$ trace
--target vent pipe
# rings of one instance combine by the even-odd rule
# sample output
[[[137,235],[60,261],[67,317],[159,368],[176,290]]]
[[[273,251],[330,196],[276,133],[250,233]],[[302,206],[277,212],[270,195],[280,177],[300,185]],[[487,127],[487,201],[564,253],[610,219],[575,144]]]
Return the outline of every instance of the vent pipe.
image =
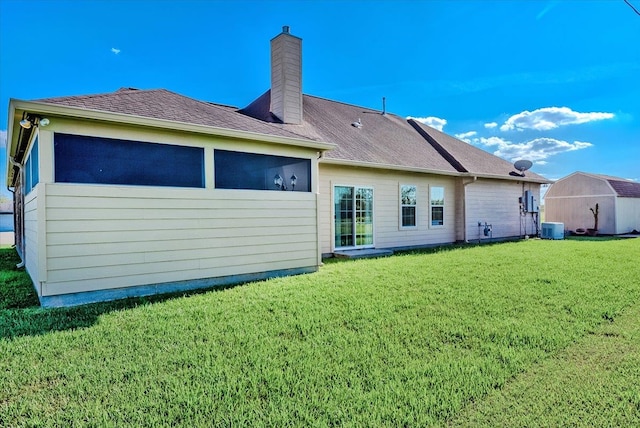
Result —
[[[383,106],[382,110],[382,114],[385,115],[386,113],[386,98],[384,97],[382,97],[382,106]]]

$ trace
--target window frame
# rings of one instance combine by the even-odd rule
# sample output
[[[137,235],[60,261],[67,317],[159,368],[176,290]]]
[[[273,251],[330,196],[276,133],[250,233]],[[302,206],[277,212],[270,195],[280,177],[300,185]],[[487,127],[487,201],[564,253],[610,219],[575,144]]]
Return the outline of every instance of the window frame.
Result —
[[[445,218],[446,204],[446,190],[444,186],[440,185],[429,185],[429,228],[442,228],[446,226]],[[433,194],[436,189],[442,189],[442,196],[441,203],[434,204],[434,198]],[[441,217],[442,219],[440,224],[434,224],[434,209],[441,209]],[[435,200],[438,202],[441,200]]]
[[[399,183],[399,228],[402,230],[407,230],[416,229],[418,226],[418,189],[417,185],[411,184],[405,184]],[[404,209],[407,208],[413,208],[413,224],[405,225],[404,220],[405,220]],[[413,203],[405,203],[404,192],[403,194],[405,188],[413,188]]]
[[[54,182],[64,184],[177,188],[200,189],[206,188],[205,165],[205,150],[203,146],[176,144],[126,139],[97,135],[75,134],[56,132],[53,137],[54,164],[53,168]],[[170,174],[173,170],[185,171],[182,175]],[[134,163],[125,162],[125,159],[135,159]],[[145,156],[144,149],[151,150]],[[100,157],[91,151],[100,152]],[[158,164],[158,158],[163,161]]]

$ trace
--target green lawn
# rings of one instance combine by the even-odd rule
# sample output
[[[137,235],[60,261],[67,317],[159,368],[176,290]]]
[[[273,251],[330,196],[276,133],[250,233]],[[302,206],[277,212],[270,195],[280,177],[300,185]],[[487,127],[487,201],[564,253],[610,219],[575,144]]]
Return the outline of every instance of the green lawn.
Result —
[[[21,290],[29,287],[23,276],[3,281],[0,292],[0,426],[330,426],[640,426],[640,239],[602,240],[527,241],[406,254],[381,259],[330,262],[314,274],[278,279],[194,295],[132,300],[67,309],[43,310]],[[0,275],[7,275],[16,261],[8,250],[0,250]]]

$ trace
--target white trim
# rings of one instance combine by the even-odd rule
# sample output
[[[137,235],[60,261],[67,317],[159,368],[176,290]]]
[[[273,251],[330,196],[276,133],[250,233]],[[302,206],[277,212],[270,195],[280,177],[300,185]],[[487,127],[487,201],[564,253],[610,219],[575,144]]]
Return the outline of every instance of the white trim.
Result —
[[[331,241],[331,245],[332,251],[345,250],[375,248],[376,237],[375,230],[375,186],[368,186],[348,184],[337,184],[331,183],[331,202],[332,224],[331,228],[332,232]],[[348,187],[353,189],[354,193],[354,202],[355,202],[355,193],[357,189],[369,189],[373,192],[372,209],[371,207],[372,219],[372,244],[362,245],[356,245],[341,247],[336,246],[335,237],[336,239],[336,222],[337,218],[335,210],[335,187]],[[354,218],[352,222],[355,229],[355,203],[353,207]],[[354,234],[354,240],[355,238],[355,232]]]
[[[437,229],[446,227],[445,217],[446,209],[446,190],[445,186],[441,185],[433,185],[429,184],[428,194],[429,198],[428,203],[429,210],[428,217],[428,224],[430,229]],[[435,205],[436,208],[442,206],[443,213],[442,214],[442,219],[443,225],[433,225],[433,212],[432,197],[431,192],[433,188],[441,188],[443,191],[443,205]]]
[[[418,186],[414,184],[404,184],[400,181],[398,184],[398,191],[399,219],[398,223],[399,227],[399,230],[414,230],[418,229],[419,208],[418,199]],[[415,208],[414,217],[414,226],[403,226],[403,214],[402,210],[404,206],[409,207],[413,205],[407,205],[403,204],[402,197],[402,187],[415,187],[415,197],[416,203],[412,206]]]

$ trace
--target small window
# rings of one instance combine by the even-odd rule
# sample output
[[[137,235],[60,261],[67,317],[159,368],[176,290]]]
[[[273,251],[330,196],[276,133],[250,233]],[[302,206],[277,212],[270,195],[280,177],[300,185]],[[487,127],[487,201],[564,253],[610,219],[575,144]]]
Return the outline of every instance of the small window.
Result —
[[[38,158],[38,137],[36,136],[30,152],[24,167],[25,185],[25,189],[24,193],[27,194],[37,185],[39,181]]]
[[[416,193],[416,186],[410,185],[403,185],[400,187],[401,201],[401,227],[416,227],[416,208],[417,204]]]
[[[430,189],[431,223],[432,226],[444,226],[444,205],[445,201],[444,192],[444,187],[432,186]]]
[[[125,185],[191,187],[204,188],[204,149],[200,147],[193,147],[84,136],[61,134],[54,135],[55,181],[61,183],[87,183]]]
[[[234,189],[292,191],[311,192],[311,161],[308,159],[221,150],[214,150],[215,185],[216,189]]]

